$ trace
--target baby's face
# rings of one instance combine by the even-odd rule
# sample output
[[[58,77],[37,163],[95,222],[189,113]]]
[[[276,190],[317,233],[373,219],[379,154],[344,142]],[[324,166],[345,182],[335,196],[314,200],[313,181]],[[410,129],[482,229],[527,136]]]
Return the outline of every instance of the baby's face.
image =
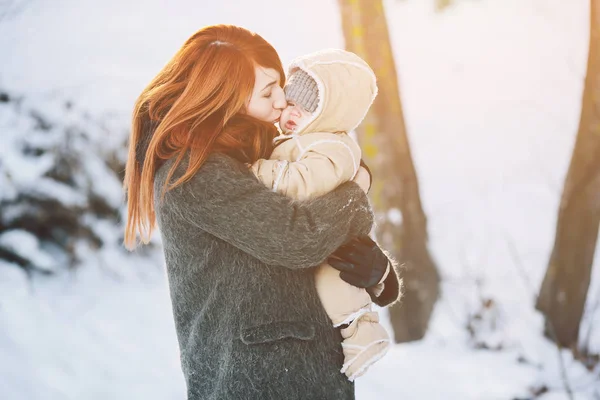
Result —
[[[312,115],[302,107],[289,100],[288,99],[286,108],[283,109],[280,119],[279,124],[281,129],[285,134],[289,134],[294,132],[297,126],[301,125],[305,120]]]

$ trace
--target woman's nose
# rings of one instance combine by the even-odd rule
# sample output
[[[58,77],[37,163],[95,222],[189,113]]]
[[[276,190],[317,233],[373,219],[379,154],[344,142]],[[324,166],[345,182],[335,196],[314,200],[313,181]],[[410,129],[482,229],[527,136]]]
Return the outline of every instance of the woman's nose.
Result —
[[[280,110],[280,111],[287,107],[287,102],[283,90],[279,91],[277,91],[276,96],[273,102],[273,108]]]

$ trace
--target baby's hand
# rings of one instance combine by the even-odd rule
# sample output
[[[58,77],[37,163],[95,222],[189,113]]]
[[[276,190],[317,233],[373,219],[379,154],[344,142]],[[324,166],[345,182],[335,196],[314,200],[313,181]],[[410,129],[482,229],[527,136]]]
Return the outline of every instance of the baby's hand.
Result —
[[[356,183],[362,188],[365,193],[368,193],[369,190],[371,185],[370,175],[365,168],[361,166],[353,180]]]

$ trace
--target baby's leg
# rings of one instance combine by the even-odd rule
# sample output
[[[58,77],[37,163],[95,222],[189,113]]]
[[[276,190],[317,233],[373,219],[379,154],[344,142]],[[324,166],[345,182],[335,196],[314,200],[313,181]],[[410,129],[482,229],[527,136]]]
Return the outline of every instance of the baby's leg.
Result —
[[[372,302],[369,294],[363,289],[355,287],[342,280],[339,276],[339,271],[324,263],[317,270],[315,277],[316,286],[323,306],[335,327],[349,325],[341,330],[344,339],[342,345],[345,357],[344,364],[341,372],[346,374],[351,381],[364,373],[369,366],[384,355],[390,344],[389,337],[385,329],[379,322],[377,313],[371,310]]]
[[[339,271],[327,264],[323,264],[316,270],[315,281],[317,290],[321,301],[326,311],[333,323],[335,327],[350,323],[361,315],[371,310],[371,300],[370,296],[365,289],[358,288],[349,284],[341,279],[339,275]]]
[[[378,314],[375,312],[368,312],[354,321],[347,327],[341,330],[342,337],[344,338],[342,345],[344,356],[344,363],[341,372],[346,374],[349,380],[352,381],[366,372],[369,367],[385,355],[389,349],[390,345],[390,340],[387,331],[379,322]]]

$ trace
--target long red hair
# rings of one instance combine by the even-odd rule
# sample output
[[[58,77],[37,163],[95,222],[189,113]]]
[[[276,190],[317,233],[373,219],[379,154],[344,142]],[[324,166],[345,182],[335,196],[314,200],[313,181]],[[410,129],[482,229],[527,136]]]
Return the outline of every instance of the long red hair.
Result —
[[[127,199],[128,216],[125,231],[125,246],[132,251],[136,246],[136,236],[139,232],[142,243],[148,243],[156,224],[154,206],[153,182],[156,170],[168,159],[176,157],[175,163],[169,171],[165,191],[170,190],[189,180],[201,167],[211,152],[227,153],[244,162],[251,162],[269,155],[273,138],[277,132],[273,124],[257,120],[245,114],[245,107],[252,94],[255,82],[255,65],[278,70],[283,84],[284,72],[280,59],[274,48],[259,35],[240,27],[228,25],[216,25],[203,28],[190,37],[183,46],[143,91],[135,103],[124,183]],[[170,182],[176,169],[187,155],[188,161],[186,172],[174,182]]]

